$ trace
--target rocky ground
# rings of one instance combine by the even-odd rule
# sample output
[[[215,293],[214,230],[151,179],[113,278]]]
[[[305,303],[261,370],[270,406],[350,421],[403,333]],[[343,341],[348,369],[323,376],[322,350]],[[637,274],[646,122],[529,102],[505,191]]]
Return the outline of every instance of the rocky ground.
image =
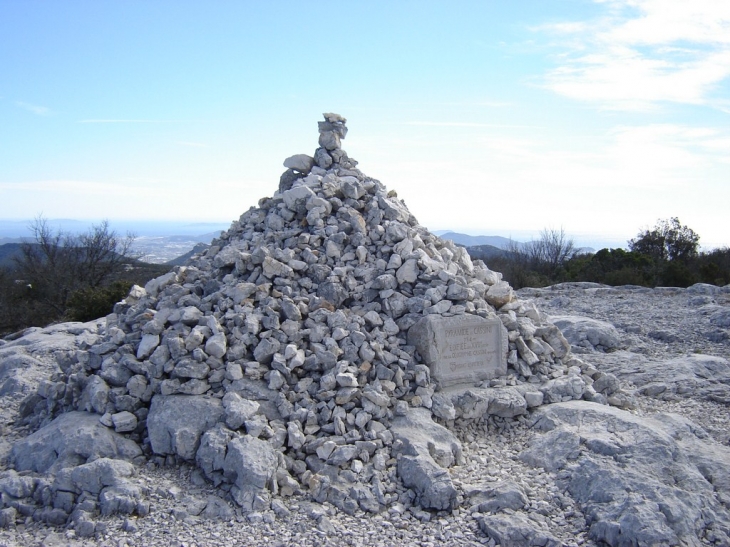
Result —
[[[137,470],[139,482],[145,485],[151,513],[145,517],[101,517],[93,538],[78,538],[73,528],[47,526],[28,518],[16,526],[0,530],[0,545],[200,545],[223,544],[270,545],[497,545],[500,516],[511,518],[509,531],[524,517],[528,530],[541,532],[543,536],[502,539],[502,544],[601,545],[592,539],[587,520],[591,505],[571,487],[565,469],[547,470],[526,456],[542,433],[533,425],[541,410],[511,420],[491,417],[487,421],[454,423],[454,428],[463,444],[463,462],[449,470],[459,493],[460,507],[449,514],[425,511],[410,503],[407,490],[398,492],[404,502],[394,504],[384,514],[346,514],[331,505],[314,503],[305,495],[277,499],[270,510],[245,514],[217,496],[221,494],[192,467],[141,466]],[[518,296],[535,301],[537,307],[560,323],[575,352],[598,369],[614,373],[635,399],[630,414],[640,419],[672,413],[692,421],[708,433],[705,443],[727,447],[730,436],[730,377],[726,359],[730,358],[730,343],[727,337],[730,312],[730,290],[698,286],[686,289],[607,288],[590,284],[566,284],[542,289],[523,289]],[[51,353],[74,344],[78,336],[91,336],[96,324],[60,326],[31,332],[18,341],[7,341],[0,352],[22,342],[28,353],[12,362],[4,361],[2,382],[3,456],[14,441],[27,433],[12,426],[21,398],[56,368]],[[727,536],[719,529],[698,539],[698,544],[726,545]],[[730,464],[724,451],[719,457],[726,467]]]

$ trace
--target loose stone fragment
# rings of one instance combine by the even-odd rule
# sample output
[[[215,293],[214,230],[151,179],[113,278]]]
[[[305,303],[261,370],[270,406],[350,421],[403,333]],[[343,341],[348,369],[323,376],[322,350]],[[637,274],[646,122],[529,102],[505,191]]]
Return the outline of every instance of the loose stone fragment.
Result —
[[[260,406],[256,401],[250,401],[241,397],[237,392],[229,392],[223,397],[222,401],[225,412],[225,417],[226,425],[233,430],[237,430],[247,421],[252,419],[259,410]]]
[[[511,287],[505,281],[500,281],[490,286],[484,298],[493,306],[498,309],[513,300],[514,294]]]
[[[218,333],[213,336],[209,338],[205,345],[205,352],[209,355],[214,357],[221,358],[225,355],[227,347],[226,336],[222,333]]]
[[[145,334],[142,338],[137,351],[136,355],[138,359],[144,359],[150,356],[157,346],[159,345],[160,341],[159,335],[155,334]]]
[[[228,445],[223,469],[226,477],[243,491],[251,487],[258,489],[264,489],[270,484],[276,471],[278,461],[275,453],[270,444],[264,441],[249,437],[234,438]]]
[[[127,411],[123,411],[112,415],[112,421],[116,432],[120,433],[133,431],[137,426],[137,417],[132,413]]]
[[[156,395],[152,400],[147,421],[147,426],[152,449],[155,453],[164,455],[173,454],[188,460],[193,459],[198,448],[201,435],[218,421],[222,416],[224,411],[220,400],[201,396],[169,395],[171,396]]]
[[[314,162],[314,158],[305,154],[298,154],[287,158],[284,162],[284,166],[288,168],[293,169],[305,175],[309,173],[313,166]]]
[[[70,463],[85,462],[101,457],[133,460],[141,455],[141,451],[136,443],[108,429],[99,422],[99,416],[82,412],[69,412],[61,415],[49,424],[15,444],[12,449],[10,459],[16,470],[30,470],[41,473],[65,467]]]

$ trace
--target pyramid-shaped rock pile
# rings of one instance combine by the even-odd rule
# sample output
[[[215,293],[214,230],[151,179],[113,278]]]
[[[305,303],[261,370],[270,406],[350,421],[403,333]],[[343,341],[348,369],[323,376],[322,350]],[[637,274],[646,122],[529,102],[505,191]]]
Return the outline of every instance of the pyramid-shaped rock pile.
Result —
[[[518,301],[507,283],[480,261],[472,261],[464,248],[430,234],[382,183],[363,174],[340,146],[347,132],[345,118],[329,113],[319,125],[319,146],[313,157],[302,154],[287,158],[278,191],[242,215],[209,249],[186,265],[132,290],[108,318],[104,339],[82,350],[57,355],[63,372],[43,384],[20,408],[25,421],[41,429],[13,447],[13,467],[48,477],[34,482],[19,474],[14,492],[48,506],[47,521],[60,522],[79,511],[147,513],[143,492],[130,481],[132,461],[172,465],[183,461],[196,464],[206,476],[246,511],[267,508],[273,496],[308,492],[319,502],[328,501],[348,513],[360,509],[377,512],[397,501],[406,488],[414,502],[427,509],[450,510],[458,504],[458,494],[445,468],[460,462],[462,446],[450,429],[458,419],[513,418],[540,404],[583,398],[601,402],[620,402],[614,377],[604,376],[570,354],[570,345],[533,305]]]

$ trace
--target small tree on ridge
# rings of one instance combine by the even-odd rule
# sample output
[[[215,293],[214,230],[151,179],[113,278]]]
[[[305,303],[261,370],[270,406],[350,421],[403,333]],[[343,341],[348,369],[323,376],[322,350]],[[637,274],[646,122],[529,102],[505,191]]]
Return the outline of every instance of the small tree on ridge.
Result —
[[[636,238],[628,241],[630,250],[636,252],[654,257],[660,261],[679,261],[684,262],[698,255],[699,242],[700,236],[686,225],[682,225],[676,216],[669,219],[660,219],[653,228],[639,233]]]

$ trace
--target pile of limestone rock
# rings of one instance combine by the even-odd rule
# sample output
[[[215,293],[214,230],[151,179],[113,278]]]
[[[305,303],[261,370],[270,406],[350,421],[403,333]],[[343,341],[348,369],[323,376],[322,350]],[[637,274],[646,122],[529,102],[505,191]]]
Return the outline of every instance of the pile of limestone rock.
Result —
[[[472,262],[464,249],[430,234],[386,186],[360,172],[339,144],[346,134],[345,118],[326,113],[315,156],[297,155],[287,159],[278,192],[241,216],[209,249],[188,264],[132,290],[107,318],[104,337],[55,355],[61,370],[21,404],[21,418],[37,431],[15,445],[9,458],[15,470],[0,481],[4,508],[57,524],[73,519],[79,532],[93,532],[93,514],[148,513],[144,489],[134,482],[134,464],[172,465],[190,462],[245,511],[267,509],[274,498],[307,492],[318,502],[327,501],[345,511],[381,511],[398,500],[398,481],[424,509],[450,511],[461,501],[446,469],[460,461],[462,447],[452,430],[458,420],[510,419],[542,404],[582,399],[622,406],[631,403],[618,389],[616,377],[602,374],[572,355],[564,336],[532,305],[519,301],[507,283],[480,261]],[[458,335],[460,326],[493,332],[490,367],[470,366],[468,345],[448,348],[440,321]],[[439,369],[439,360],[449,351],[451,371]]]

